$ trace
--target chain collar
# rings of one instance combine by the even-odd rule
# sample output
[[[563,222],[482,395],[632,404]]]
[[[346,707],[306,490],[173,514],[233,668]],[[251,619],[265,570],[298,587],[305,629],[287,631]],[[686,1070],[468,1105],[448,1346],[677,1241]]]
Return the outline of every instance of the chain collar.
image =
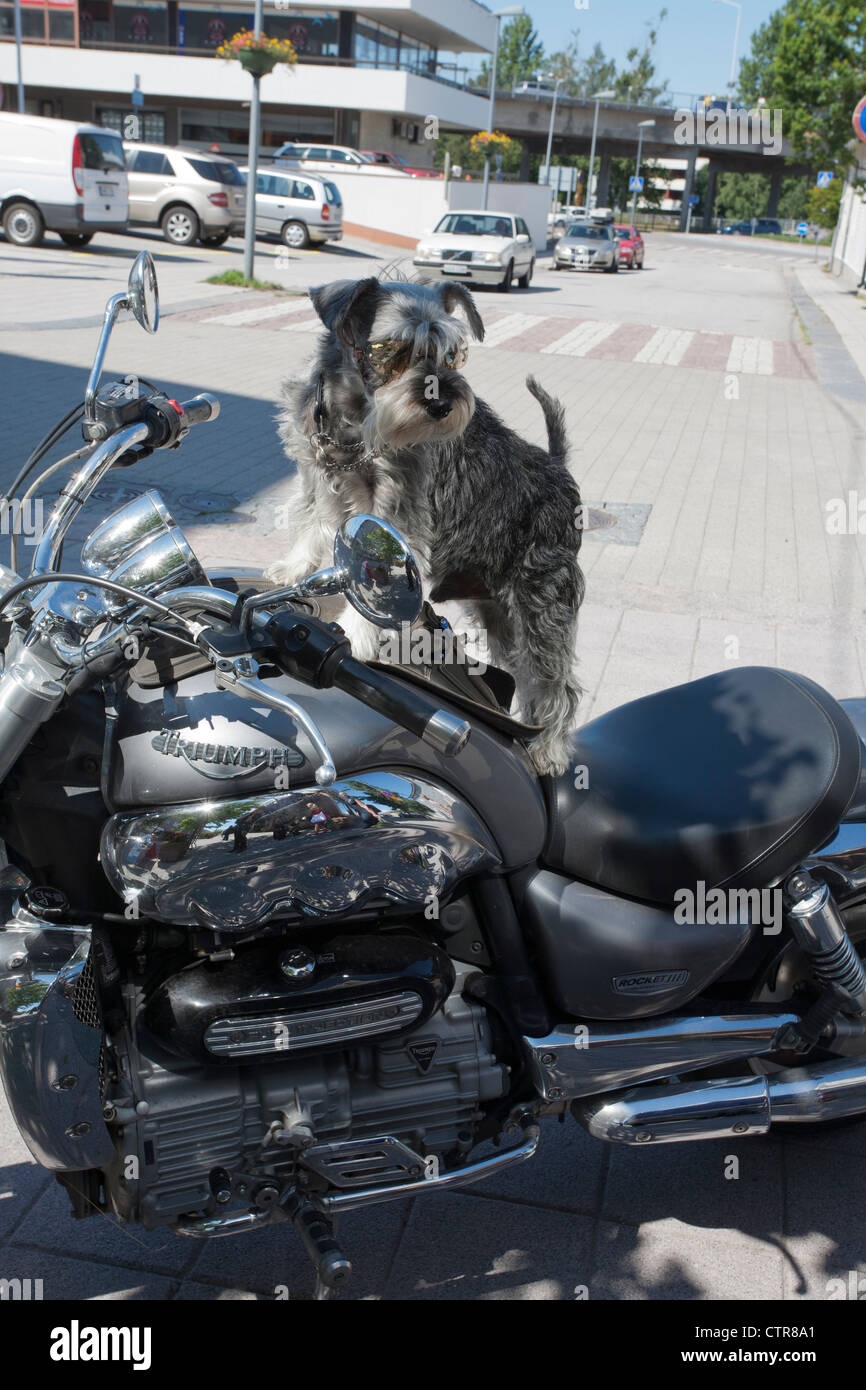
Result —
[[[324,404],[324,373],[319,373],[313,409],[313,417],[316,429],[308,438],[318,466],[329,476],[363,471],[368,469],[374,459],[374,455],[367,451],[363,442],[341,445],[323,429],[326,419],[326,412]],[[348,459],[334,458],[332,451],[355,456]]]

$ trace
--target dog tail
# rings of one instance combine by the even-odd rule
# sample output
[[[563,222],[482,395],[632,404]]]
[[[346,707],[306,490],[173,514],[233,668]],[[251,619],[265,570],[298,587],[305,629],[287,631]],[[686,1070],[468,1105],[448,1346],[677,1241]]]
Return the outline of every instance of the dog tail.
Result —
[[[569,449],[568,439],[565,426],[565,411],[562,404],[547,393],[536,378],[530,375],[526,379],[527,388],[539,403],[544,413],[548,436],[548,450],[551,458],[565,464],[567,460]]]

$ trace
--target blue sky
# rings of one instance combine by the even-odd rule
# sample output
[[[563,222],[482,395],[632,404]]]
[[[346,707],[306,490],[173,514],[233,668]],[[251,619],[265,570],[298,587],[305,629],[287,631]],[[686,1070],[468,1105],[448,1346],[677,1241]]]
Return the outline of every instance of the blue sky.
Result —
[[[664,3],[669,13],[660,28],[657,46],[657,71],[673,92],[724,94],[729,75],[737,12],[729,5],[709,0],[589,0],[588,9],[575,9],[573,0],[522,0],[548,53],[565,46],[571,31],[578,27],[582,52],[588,53],[597,41],[621,64],[629,47],[643,42],[646,22],[656,16]],[[742,17],[739,49],[740,57],[748,52],[750,36],[782,4],[784,0],[742,0]],[[501,7],[495,0],[485,0],[491,10]]]

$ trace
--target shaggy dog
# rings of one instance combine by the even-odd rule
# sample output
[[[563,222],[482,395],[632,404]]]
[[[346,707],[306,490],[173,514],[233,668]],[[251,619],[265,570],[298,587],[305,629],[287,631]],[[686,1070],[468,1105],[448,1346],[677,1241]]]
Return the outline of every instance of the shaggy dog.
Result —
[[[325,329],[307,377],[286,383],[280,430],[288,456],[299,463],[288,511],[296,535],[289,554],[268,573],[279,584],[291,584],[331,562],[334,533],[345,520],[361,511],[381,516],[397,528],[415,552],[432,601],[468,600],[494,660],[513,675],[523,717],[544,728],[530,748],[534,766],[543,775],[565,772],[579,692],[573,673],[577,616],[584,590],[577,557],[581,539],[580,493],[568,470],[563,408],[530,376],[526,384],[545,412],[548,452],[523,441],[472,391],[461,371],[468,353],[467,330],[480,341],[484,326],[470,293],[457,282],[434,286],[369,279],[335,282],[309,292]],[[357,658],[370,659],[378,654],[379,631],[348,607],[339,616]]]

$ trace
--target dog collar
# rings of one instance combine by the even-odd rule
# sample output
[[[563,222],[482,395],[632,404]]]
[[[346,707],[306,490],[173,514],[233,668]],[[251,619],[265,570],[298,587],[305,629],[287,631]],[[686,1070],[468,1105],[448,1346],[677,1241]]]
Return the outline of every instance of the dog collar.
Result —
[[[327,414],[324,403],[324,374],[320,372],[317,384],[313,408],[313,418],[316,429],[308,438],[317,463],[328,476],[362,471],[372,463],[374,456],[366,450],[363,442],[341,445],[323,429],[327,418]],[[331,456],[332,449],[344,454],[357,455],[348,459],[337,459]]]

